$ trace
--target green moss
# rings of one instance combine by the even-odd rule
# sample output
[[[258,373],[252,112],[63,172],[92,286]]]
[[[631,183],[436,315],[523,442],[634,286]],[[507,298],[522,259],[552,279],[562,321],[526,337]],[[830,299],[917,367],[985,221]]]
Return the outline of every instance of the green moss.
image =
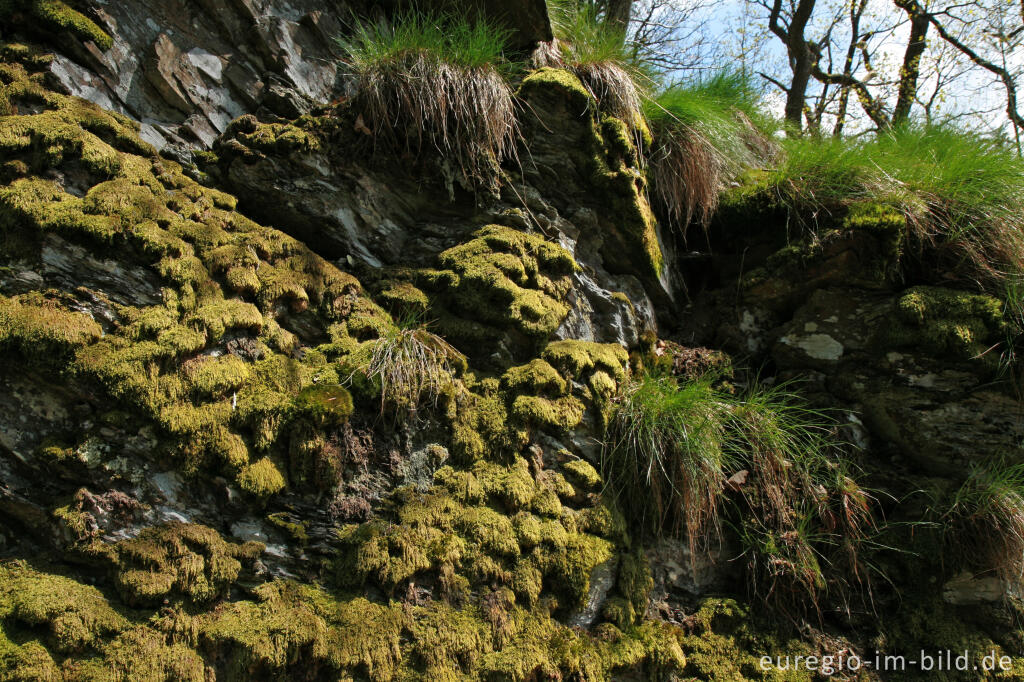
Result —
[[[309,420],[319,428],[334,427],[344,423],[353,412],[353,404],[351,395],[346,389],[337,384],[316,384],[306,388],[299,392],[294,401],[294,410],[297,415]]]
[[[562,468],[569,480],[575,485],[585,491],[595,491],[602,485],[602,480],[600,475],[591,464],[584,460],[580,459],[576,459],[565,463]]]
[[[475,233],[472,240],[444,252],[439,256],[440,264],[454,274],[447,280],[452,282],[445,293],[455,308],[476,320],[502,328],[511,327],[530,337],[543,338],[553,333],[568,312],[568,308],[562,301],[570,286],[568,277],[577,267],[570,254],[560,247],[537,236],[524,233],[506,227],[490,225]]]
[[[582,402],[573,397],[567,397],[554,400],[532,396],[518,396],[513,403],[511,413],[513,417],[523,423],[534,426],[563,430],[570,430],[579,425],[582,420],[585,407]]]
[[[625,348],[617,344],[602,344],[588,341],[564,340],[548,344],[542,354],[543,358],[565,375],[580,380],[584,379],[592,372],[596,370],[604,371],[617,381],[621,381],[625,376],[628,366],[628,354]]]
[[[0,682],[61,682],[64,677],[50,653],[37,641],[29,641],[19,645],[7,639],[0,628]]]
[[[12,620],[28,626],[44,628],[47,634],[47,642],[57,652],[78,652],[99,647],[103,638],[121,631],[129,624],[126,618],[110,607],[100,591],[93,587],[83,585],[65,577],[35,571],[22,562],[0,564],[0,620]]]
[[[285,481],[283,475],[274,463],[268,458],[264,457],[256,462],[243,467],[237,479],[240,488],[245,492],[257,498],[265,498],[280,492],[285,486]]]
[[[232,354],[216,358],[208,357],[186,365],[183,373],[187,386],[193,391],[200,395],[210,397],[220,397],[245,385],[249,378],[249,369],[248,364]]]
[[[400,317],[413,316],[422,316],[427,312],[429,305],[429,300],[426,294],[420,289],[407,282],[397,282],[383,289],[376,297],[393,315]]]
[[[278,513],[268,514],[266,518],[269,523],[280,530],[295,543],[301,547],[307,546],[309,540],[308,529],[309,521],[303,521],[296,522],[291,520],[291,516],[285,512],[276,512]]]
[[[636,619],[636,612],[632,603],[627,599],[620,597],[613,597],[608,599],[602,607],[601,615],[603,619],[613,624],[621,630],[632,627]]]
[[[315,131],[307,130],[307,125],[314,122],[309,118],[301,119],[295,123],[261,123],[251,114],[232,121],[222,139],[235,139],[249,149],[249,153],[260,152],[277,156],[287,156],[291,154],[314,152],[321,148],[321,142]],[[230,150],[224,147],[218,147],[221,156],[230,156]]]
[[[135,605],[155,605],[172,595],[184,597],[196,603],[209,602],[223,596],[238,577],[243,561],[250,563],[257,558],[264,548],[260,543],[235,544],[224,541],[214,529],[197,524],[171,523],[142,530],[135,538],[118,542],[102,553],[110,558],[115,582],[126,602]]]
[[[508,410],[504,400],[498,395],[496,381],[482,387],[482,395],[465,390],[453,389],[455,394],[449,397],[447,416],[451,425],[451,436],[452,450],[458,460],[465,463],[473,462],[487,455],[497,458],[517,451],[522,444],[508,426]]]
[[[72,352],[99,339],[103,333],[101,327],[87,314],[67,310],[56,300],[48,299],[36,292],[12,298],[0,297],[0,348],[13,348],[24,356],[45,364],[57,364],[67,359]]]
[[[882,333],[877,342],[886,347],[916,347],[936,355],[946,355],[963,359],[979,357],[998,339],[1005,324],[1000,301],[990,296],[939,287],[919,286],[905,291],[897,301],[895,320]]]
[[[422,680],[460,680],[477,667],[480,657],[490,651],[492,638],[490,628],[475,610],[458,610],[442,604],[428,608],[418,608],[414,610],[410,631],[414,653],[409,666],[422,675]]]
[[[253,304],[235,299],[227,299],[208,303],[201,306],[187,318],[187,322],[198,324],[206,329],[211,341],[217,341],[229,330],[237,330],[258,332],[262,330],[264,324],[264,320],[258,309]]]
[[[590,93],[577,76],[568,70],[545,67],[533,72],[523,80],[518,93],[520,98],[539,97],[565,97],[578,114],[592,108],[596,108],[596,103]]]
[[[503,389],[516,393],[528,393],[536,395],[547,395],[553,397],[559,397],[565,395],[567,388],[566,382],[552,366],[542,359],[536,359],[525,365],[511,368],[502,376],[501,383]]]
[[[612,544],[606,540],[586,534],[573,532],[568,534],[564,548],[555,549],[544,547],[536,553],[543,573],[566,595],[568,608],[577,608],[585,603],[590,587],[590,578],[596,567],[612,558]]]
[[[617,588],[620,594],[629,601],[638,618],[642,619],[647,612],[649,595],[654,585],[646,555],[639,551],[623,554],[620,559],[617,581]]]
[[[208,679],[206,674],[207,666],[200,654],[181,642],[168,642],[165,635],[142,626],[138,626],[125,631],[104,648],[102,661],[94,660],[88,662],[77,671],[81,679],[110,679],[113,670],[124,680],[148,680],[171,679],[187,682],[204,682]]]
[[[68,31],[83,40],[91,40],[102,50],[106,51],[113,47],[113,39],[91,20],[79,12],[73,9],[60,0],[9,0],[14,5],[8,8],[12,13],[19,10],[31,15],[36,21],[41,22],[35,28],[44,28],[50,31]]]
[[[300,587],[285,583],[263,585],[257,592],[258,602],[247,601],[223,604],[203,620],[199,634],[200,642],[211,649],[222,653],[227,669],[227,678],[231,680],[282,678],[302,670],[305,675],[313,675],[317,669],[326,667],[328,652],[328,627],[326,622],[306,600]]]

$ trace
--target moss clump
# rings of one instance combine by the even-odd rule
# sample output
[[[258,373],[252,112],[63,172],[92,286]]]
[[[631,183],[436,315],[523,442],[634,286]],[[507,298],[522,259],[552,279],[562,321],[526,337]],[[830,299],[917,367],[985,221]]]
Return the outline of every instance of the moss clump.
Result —
[[[266,498],[283,490],[286,484],[284,477],[275,464],[269,458],[265,457],[256,462],[243,467],[237,479],[240,488],[247,493],[258,498]]]
[[[580,115],[592,108],[596,108],[596,103],[591,94],[576,75],[567,70],[547,67],[532,72],[522,83],[518,94],[522,98],[561,96],[566,97],[576,114]]]
[[[514,401],[510,412],[514,418],[525,424],[536,427],[544,427],[564,431],[573,429],[581,423],[585,408],[584,403],[573,397],[567,397],[554,400],[533,396],[519,396]]]
[[[601,486],[602,482],[601,476],[589,462],[581,459],[577,459],[565,463],[562,468],[570,482],[577,486],[585,491],[591,492],[595,491]]]
[[[542,357],[561,371],[574,378],[583,379],[589,372],[600,370],[609,374],[617,381],[623,379],[628,368],[628,352],[617,344],[602,344],[593,342],[573,340],[565,340],[549,343],[542,353]]]
[[[301,390],[294,400],[294,408],[296,415],[309,420],[319,428],[334,427],[344,423],[353,412],[353,404],[351,394],[344,388],[336,384],[316,384]]]
[[[464,463],[472,463],[488,455],[497,458],[517,452],[523,444],[523,439],[508,426],[509,417],[506,402],[499,393],[498,382],[494,380],[484,380],[476,387],[479,393],[455,386],[447,397],[447,407],[446,416],[450,422],[452,450],[458,460]]]
[[[69,311],[57,300],[49,299],[37,292],[11,298],[0,297],[0,348],[11,348],[28,358],[47,364],[57,364],[67,359],[74,351],[99,339],[102,334],[101,326],[87,314]]]
[[[896,320],[883,332],[879,342],[885,347],[917,347],[935,355],[969,359],[981,356],[999,336],[1004,327],[1003,307],[1000,301],[990,296],[939,287],[919,286],[905,291],[896,302]]]
[[[32,19],[30,28],[55,32],[69,32],[83,40],[91,40],[103,51],[113,48],[113,39],[90,19],[60,0],[3,0],[0,4],[0,14],[12,18],[17,24],[19,17]]]
[[[199,633],[200,642],[212,650],[222,652],[226,676],[230,680],[280,678],[295,674],[301,669],[306,676],[328,666],[328,630],[326,622],[307,601],[305,593],[300,587],[286,584],[265,584],[256,593],[258,601],[247,601],[223,604],[205,618]]]
[[[208,303],[201,306],[186,319],[188,323],[201,325],[207,332],[211,341],[218,341],[228,330],[238,330],[256,332],[263,330],[264,318],[254,304],[235,299],[225,299]]]
[[[446,277],[436,277],[433,282],[444,287],[441,292],[453,308],[477,321],[503,329],[511,328],[530,338],[544,338],[553,333],[568,312],[568,307],[562,302],[570,287],[569,275],[578,267],[568,252],[538,236],[495,225],[480,229],[470,241],[443,252],[439,257],[441,265],[451,273]],[[452,332],[458,335],[460,329],[452,328]]]
[[[119,632],[129,625],[127,619],[109,605],[99,590],[62,576],[45,574],[32,569],[22,562],[0,564],[0,621],[12,621],[28,626],[45,628],[47,645],[58,652],[69,653],[99,648],[103,639]]]
[[[502,376],[501,385],[503,389],[516,393],[529,393],[537,395],[547,395],[553,397],[558,397],[566,394],[567,388],[566,382],[554,368],[546,361],[538,358],[525,365],[511,368]]]
[[[236,139],[249,150],[250,155],[268,154],[278,156],[286,156],[297,153],[306,153],[318,151],[321,147],[320,137],[308,129],[313,122],[312,118],[306,117],[293,123],[261,123],[254,115],[245,115],[231,122],[222,139]],[[218,147],[219,153],[223,149]]]
[[[396,317],[414,317],[426,314],[430,303],[426,294],[420,289],[407,282],[394,282],[385,287],[375,298]]]
[[[126,602],[135,605],[154,605],[173,595],[186,598],[195,603],[209,602],[225,595],[242,570],[242,562],[251,563],[262,553],[264,546],[258,543],[235,544],[224,541],[216,531],[203,525],[175,523],[145,529],[134,538],[118,542],[99,551],[99,556],[108,557],[115,582]]]
[[[220,397],[245,385],[249,378],[249,366],[238,357],[231,355],[216,358],[208,357],[196,362],[186,364],[183,368],[183,373],[188,388],[205,397]]]
[[[116,671],[124,680],[149,680],[172,679],[184,682],[204,682],[208,679],[206,663],[200,653],[189,647],[186,643],[169,641],[166,635],[143,626],[136,626],[125,631],[104,648],[102,661],[92,660],[84,663],[80,669],[81,679],[110,679],[111,671]]]
[[[272,525],[280,530],[292,541],[301,547],[307,546],[309,540],[308,529],[309,521],[293,521],[291,516],[285,512],[279,512],[267,515],[266,520]]]

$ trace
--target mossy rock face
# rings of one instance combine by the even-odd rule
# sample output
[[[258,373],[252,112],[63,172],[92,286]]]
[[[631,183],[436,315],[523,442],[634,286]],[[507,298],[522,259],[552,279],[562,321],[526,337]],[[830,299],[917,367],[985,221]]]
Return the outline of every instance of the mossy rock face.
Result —
[[[995,342],[1000,340],[1006,324],[1003,317],[1003,303],[990,296],[940,287],[920,286],[906,290],[896,301],[894,323],[881,331],[877,343],[892,348],[916,348],[936,356],[946,356],[963,360],[979,357]]]
[[[891,290],[900,281],[909,230],[905,214],[889,204],[876,202],[858,202],[844,209],[843,215],[835,220],[835,227],[828,229],[829,222],[809,235],[778,248],[742,277],[742,287],[746,301],[774,310],[787,311],[798,306],[815,290],[831,286],[855,286],[870,290]]]
[[[94,550],[108,557],[112,564],[114,580],[126,602],[133,605],[155,605],[172,596],[182,597],[196,603],[207,603],[224,596],[238,577],[244,562],[251,564],[265,548],[259,543],[236,544],[225,542],[216,531],[208,527],[196,524],[171,523],[167,525],[145,529],[137,537],[116,543],[112,547]]]
[[[442,307],[457,312],[457,316],[441,316],[437,324],[442,332],[456,342],[470,343],[475,340],[474,324],[510,332],[527,341],[545,340],[556,330],[570,310],[564,301],[571,287],[570,276],[578,268],[571,255],[561,247],[538,236],[493,224],[476,232],[472,240],[441,253],[438,260],[444,270],[417,273],[417,285],[437,296]]]
[[[113,45],[113,39],[89,18],[60,0],[0,0],[0,14],[17,26],[24,25],[33,31],[57,34],[69,33],[82,41],[92,41],[102,50],[109,50]]]
[[[0,189],[0,232],[7,238],[56,238],[105,260],[106,275],[91,289],[41,291],[0,298],[0,345],[39,367],[55,369],[106,392],[108,396],[154,421],[173,442],[185,473],[216,471],[237,479],[242,489],[264,499],[288,484],[273,462],[254,462],[251,451],[286,450],[290,419],[298,417],[319,429],[335,428],[352,412],[351,400],[323,354],[307,351],[301,360],[287,360],[314,326],[317,339],[328,339],[330,327],[373,319],[390,326],[390,318],[362,295],[360,283],[285,234],[256,224],[235,210],[235,198],[190,180],[175,163],[160,158],[138,136],[139,124],[78,99],[57,94],[45,88],[33,50],[14,51],[15,61],[5,62],[0,109],[14,113],[27,101],[34,113],[0,117],[0,155],[18,161],[11,181]],[[140,277],[153,284],[157,305],[139,303],[145,296],[130,285]],[[136,303],[114,305],[101,325],[95,318],[96,309],[113,301]],[[20,267],[32,267],[40,254],[29,249]],[[49,178],[56,172],[75,178],[62,185]],[[292,315],[302,315],[306,321],[295,327]],[[342,341],[352,338],[342,326]]]
[[[532,73],[523,81],[518,94],[540,121],[528,120],[525,125],[537,137],[563,140],[561,152],[573,160],[572,171],[587,202],[594,202],[598,225],[605,237],[601,253],[609,270],[638,276],[651,291],[666,291],[663,281],[665,259],[655,216],[646,197],[646,181],[639,168],[636,130],[621,120],[600,114],[593,97],[577,76],[564,69],[542,68]]]

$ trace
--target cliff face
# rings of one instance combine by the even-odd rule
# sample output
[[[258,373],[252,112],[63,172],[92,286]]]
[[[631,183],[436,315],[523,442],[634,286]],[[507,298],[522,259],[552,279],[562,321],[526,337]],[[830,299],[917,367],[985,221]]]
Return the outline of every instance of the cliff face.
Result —
[[[381,153],[339,73],[333,38],[345,30],[338,18],[370,9],[338,2],[118,3],[77,5],[27,0],[5,3],[0,79],[0,679],[664,679],[760,676],[760,655],[929,648],[1021,651],[1000,579],[953,570],[919,490],[942,496],[961,483],[971,461],[1020,454],[1020,405],[987,352],[1006,330],[1000,302],[975,291],[950,288],[937,272],[906,273],[902,218],[889,211],[827,217],[815,240],[793,239],[771,198],[737,189],[699,253],[660,226],[648,202],[640,150],[645,134],[600,110],[589,91],[567,70],[539,68],[516,81],[520,152],[487,183],[471,182],[438,153]],[[833,409],[874,494],[878,576],[852,601],[824,594],[802,636],[756,616],[732,539],[700,558],[686,542],[651,538],[626,521],[645,500],[614,498],[601,476],[601,443],[620,391],[646,364],[689,379],[729,359],[801,383],[814,404]],[[529,21],[517,28],[524,43],[545,37],[546,27]]]

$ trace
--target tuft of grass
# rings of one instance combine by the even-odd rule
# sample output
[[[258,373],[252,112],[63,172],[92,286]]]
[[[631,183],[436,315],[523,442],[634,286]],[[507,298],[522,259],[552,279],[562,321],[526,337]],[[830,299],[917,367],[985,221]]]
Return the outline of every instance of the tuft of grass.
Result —
[[[601,20],[593,5],[578,0],[556,0],[548,3],[556,44],[544,44],[534,57],[537,66],[555,66],[565,68],[573,72],[596,99],[602,111],[635,127],[641,124],[642,103],[648,79],[634,59],[621,33]]]
[[[750,79],[741,71],[723,70],[711,76],[690,83],[673,85],[645,102],[644,113],[650,125],[654,142],[649,154],[649,176],[654,197],[667,217],[684,231],[694,219],[706,228],[718,204],[719,193],[744,171],[761,166],[774,158],[777,148],[771,137],[774,127],[773,122],[759,112],[760,98]]]
[[[472,22],[454,15],[410,11],[398,14],[389,21],[356,24],[350,37],[338,40],[358,90],[353,102],[375,139],[417,155],[426,147],[432,147],[456,164],[466,180],[488,180],[502,161],[514,156],[517,129],[513,93],[506,79],[508,68],[503,56],[510,32],[485,21]]]
[[[947,530],[947,545],[960,555],[960,560],[978,570],[992,572],[1003,580],[1019,586],[1024,582],[1024,463],[1011,464],[1001,459],[987,464],[972,466],[967,479],[955,494],[951,505],[943,516]]]
[[[785,385],[772,388],[755,387],[740,396],[716,389],[713,375],[684,383],[671,376],[647,374],[634,381],[618,400],[602,459],[602,473],[613,494],[629,502],[621,505],[631,514],[631,521],[647,534],[685,539],[696,567],[697,552],[707,550],[726,517],[737,531],[753,592],[793,616],[818,607],[822,591],[831,584],[843,587],[866,584],[857,551],[873,524],[870,497],[852,478],[829,416],[806,405]],[[827,576],[823,567],[838,569]]]
[[[706,547],[711,531],[717,530],[724,472],[733,466],[725,445],[728,404],[714,389],[711,377],[680,385],[672,376],[646,374],[630,385],[615,411],[603,459],[603,477],[614,484],[615,492],[632,501],[622,507],[631,511],[634,523],[651,534],[686,537],[693,556]]]
[[[1002,290],[1019,285],[1024,274],[1024,213],[1019,209],[1024,201],[1024,161],[1002,142],[950,127],[912,125],[864,139],[789,138],[784,144],[784,159],[770,177],[770,184],[781,201],[806,214],[843,211],[859,201],[887,201],[899,207],[906,216],[911,235],[921,247],[937,250],[941,264],[987,287]]]
[[[442,393],[452,385],[456,373],[465,368],[465,359],[457,350],[441,337],[427,330],[424,326],[408,321],[399,324],[386,332],[373,343],[368,363],[361,371],[373,386],[379,387],[382,413],[390,411],[397,415],[414,415],[421,406],[427,403],[435,404]]]
[[[845,444],[836,440],[832,419],[824,412],[811,408],[786,384],[765,389],[753,389],[740,398],[733,413],[735,438],[729,442],[748,470],[752,484],[738,488],[745,511],[740,538],[753,592],[792,616],[801,615],[811,607],[818,611],[821,595],[830,581],[842,588],[867,582],[857,551],[874,524],[869,494],[854,481],[844,455]],[[836,569],[827,577],[822,565]]]

